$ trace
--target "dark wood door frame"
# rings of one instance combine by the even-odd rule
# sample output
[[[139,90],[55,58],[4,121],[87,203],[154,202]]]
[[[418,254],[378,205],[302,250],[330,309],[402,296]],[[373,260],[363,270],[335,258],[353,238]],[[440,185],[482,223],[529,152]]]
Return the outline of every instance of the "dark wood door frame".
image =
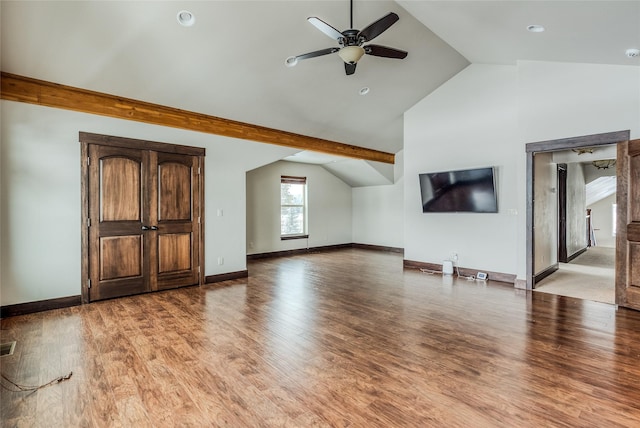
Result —
[[[526,260],[526,289],[531,291],[534,287],[534,280],[533,263],[535,255],[535,246],[533,229],[534,207],[534,176],[533,176],[535,157],[536,153],[552,152],[577,148],[603,146],[621,143],[628,141],[630,137],[630,130],[612,132],[561,139],[527,143],[525,147],[527,157],[526,164],[527,173],[526,186],[526,239],[527,243]]]
[[[204,157],[207,151],[203,148],[177,145],[150,141],[80,132],[79,139],[81,146],[81,264],[81,287],[82,303],[89,303],[89,290],[90,286],[89,275],[89,184],[88,176],[89,172],[89,144],[125,148],[142,149],[162,153],[182,155],[199,156],[198,162],[199,198],[198,208],[200,221],[199,226],[199,232],[193,243],[199,247],[198,259],[199,267],[199,285],[204,284],[204,184]]]

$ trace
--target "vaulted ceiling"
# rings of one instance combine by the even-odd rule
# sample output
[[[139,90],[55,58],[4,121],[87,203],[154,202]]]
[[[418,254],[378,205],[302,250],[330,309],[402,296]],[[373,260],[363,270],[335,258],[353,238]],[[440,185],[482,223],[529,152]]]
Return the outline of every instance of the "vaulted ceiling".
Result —
[[[638,58],[625,57],[626,48],[640,48],[640,1],[355,1],[354,6],[354,27],[361,29],[389,12],[398,13],[400,20],[376,39],[374,43],[409,51],[407,59],[397,60],[364,55],[353,76],[346,76],[342,62],[336,54],[300,61],[296,67],[285,67],[286,57],[337,45],[334,41],[307,22],[307,17],[316,16],[342,31],[349,27],[349,1],[78,1],[1,1],[1,71],[107,93],[391,153],[403,149],[403,113],[470,63],[513,63],[518,60],[538,60],[640,65]],[[195,24],[189,28],[178,25],[176,14],[185,9],[195,14]],[[547,31],[537,34],[526,31],[527,24],[543,24]],[[366,96],[358,94],[363,86],[371,89]]]

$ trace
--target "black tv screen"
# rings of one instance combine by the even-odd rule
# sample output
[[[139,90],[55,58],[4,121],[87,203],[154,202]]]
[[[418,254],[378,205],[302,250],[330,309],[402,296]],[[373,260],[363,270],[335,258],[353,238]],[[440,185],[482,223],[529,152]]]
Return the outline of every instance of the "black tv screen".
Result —
[[[419,174],[423,213],[446,212],[498,213],[494,166],[473,169]]]

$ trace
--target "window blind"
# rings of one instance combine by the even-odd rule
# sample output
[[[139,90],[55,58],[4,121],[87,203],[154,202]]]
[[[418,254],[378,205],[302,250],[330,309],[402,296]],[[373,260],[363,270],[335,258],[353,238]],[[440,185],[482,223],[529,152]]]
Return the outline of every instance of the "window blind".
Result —
[[[281,177],[281,183],[284,184],[306,184],[306,177],[283,176],[281,176]]]

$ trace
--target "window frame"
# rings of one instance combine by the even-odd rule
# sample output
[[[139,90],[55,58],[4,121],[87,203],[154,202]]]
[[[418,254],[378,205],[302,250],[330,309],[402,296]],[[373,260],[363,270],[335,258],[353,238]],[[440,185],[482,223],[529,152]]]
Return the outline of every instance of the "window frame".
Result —
[[[309,237],[308,232],[308,205],[307,178],[305,177],[289,176],[281,176],[280,185],[280,239],[284,240],[305,239]],[[302,207],[303,222],[302,226],[303,230],[302,233],[287,234],[283,234],[282,225],[282,208],[286,207]],[[282,184],[290,184],[303,185],[303,200],[302,204],[282,204]]]

